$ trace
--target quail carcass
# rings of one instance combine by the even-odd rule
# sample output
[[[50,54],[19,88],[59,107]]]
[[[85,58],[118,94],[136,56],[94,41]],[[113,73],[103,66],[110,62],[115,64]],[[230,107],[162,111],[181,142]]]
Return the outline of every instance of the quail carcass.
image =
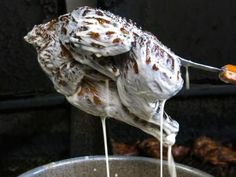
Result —
[[[38,53],[38,60],[42,68],[51,79],[56,90],[60,93],[66,96],[67,100],[76,107],[90,114],[101,117],[108,116],[124,122],[141,129],[159,139],[160,135],[159,127],[163,125],[163,142],[166,146],[174,144],[176,135],[179,129],[178,123],[162,111],[166,100],[173,96],[182,88],[183,82],[180,71],[181,65],[195,67],[220,72],[220,69],[199,64],[186,60],[176,55],[165,46],[153,35],[138,28],[132,21],[128,21],[107,11],[86,7],[81,7],[69,13],[61,16],[45,24],[37,25],[25,36],[25,40],[33,45],[36,49]],[[164,118],[162,123],[161,121],[162,113]]]

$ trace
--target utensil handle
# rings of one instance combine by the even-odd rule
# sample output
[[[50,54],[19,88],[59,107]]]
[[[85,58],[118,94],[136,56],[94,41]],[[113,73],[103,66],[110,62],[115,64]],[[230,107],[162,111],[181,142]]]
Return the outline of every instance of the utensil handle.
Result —
[[[228,64],[224,66],[223,65],[221,72],[220,71],[219,76],[220,80],[222,80],[222,81],[227,83],[236,84],[236,66],[234,65]]]

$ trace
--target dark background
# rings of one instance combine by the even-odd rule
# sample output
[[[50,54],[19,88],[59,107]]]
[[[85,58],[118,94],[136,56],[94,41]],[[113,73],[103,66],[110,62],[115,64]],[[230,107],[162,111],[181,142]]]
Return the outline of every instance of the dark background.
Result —
[[[50,81],[39,67],[35,50],[23,41],[23,36],[36,24],[45,22],[66,12],[64,0],[0,0],[0,7],[0,138],[0,176],[8,177],[17,175],[39,165],[54,161],[77,156],[103,154],[102,132],[99,119],[95,119],[71,107],[62,96],[56,93]],[[185,0],[173,1],[167,0],[163,1],[159,0],[97,0],[97,6],[111,11],[124,17],[131,19],[144,29],[153,33],[166,45],[180,56],[202,63],[220,67],[228,63],[236,63],[236,1],[232,0],[223,1],[219,0]],[[236,145],[236,86],[226,85],[218,81],[216,74],[209,73],[192,69],[190,73],[192,83],[190,91],[183,91],[167,103],[166,109],[169,114],[180,123],[180,132],[177,138],[177,144],[191,145],[194,139],[201,135],[206,135],[220,141],[229,141]],[[117,141],[133,143],[148,136],[136,129],[110,119],[108,123],[109,137]]]

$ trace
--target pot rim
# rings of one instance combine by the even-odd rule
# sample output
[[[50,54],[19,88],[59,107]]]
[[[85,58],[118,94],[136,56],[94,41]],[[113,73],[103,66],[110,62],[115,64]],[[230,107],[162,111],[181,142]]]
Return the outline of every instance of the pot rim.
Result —
[[[76,163],[82,163],[85,161],[92,161],[94,160],[101,161],[105,160],[105,156],[103,155],[97,155],[93,156],[84,156],[72,158],[67,159],[49,163],[50,164],[43,165],[30,170],[18,176],[19,177],[32,177],[32,175],[35,175],[43,172],[46,170],[56,168],[58,167]],[[159,164],[161,162],[157,159],[147,157],[135,156],[125,156],[109,155],[109,160],[116,160],[121,161],[119,160],[134,161],[141,161]],[[202,176],[207,177],[215,177],[211,175],[198,169],[185,165],[177,163],[175,163],[176,167],[184,171],[189,172],[193,174]],[[163,164],[167,165],[167,160],[166,162],[164,159]]]

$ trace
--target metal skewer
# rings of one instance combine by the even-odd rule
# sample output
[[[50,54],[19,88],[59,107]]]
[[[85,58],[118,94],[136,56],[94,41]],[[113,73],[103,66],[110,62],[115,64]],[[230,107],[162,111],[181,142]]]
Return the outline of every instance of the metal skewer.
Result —
[[[184,66],[188,67],[192,67],[208,71],[213,72],[220,72],[223,70],[220,68],[214,67],[202,64],[200,64],[195,62],[191,62],[193,61],[189,60],[179,57],[180,61],[181,59],[181,64]]]
[[[194,62],[190,61],[192,60],[187,60],[183,58],[179,57],[180,60],[183,67],[184,66],[186,69],[186,88],[189,89],[189,82],[188,71],[188,67],[191,67],[203,70],[217,73],[220,80],[226,83],[236,84],[236,66],[231,64],[228,64],[220,68],[210,66]]]

